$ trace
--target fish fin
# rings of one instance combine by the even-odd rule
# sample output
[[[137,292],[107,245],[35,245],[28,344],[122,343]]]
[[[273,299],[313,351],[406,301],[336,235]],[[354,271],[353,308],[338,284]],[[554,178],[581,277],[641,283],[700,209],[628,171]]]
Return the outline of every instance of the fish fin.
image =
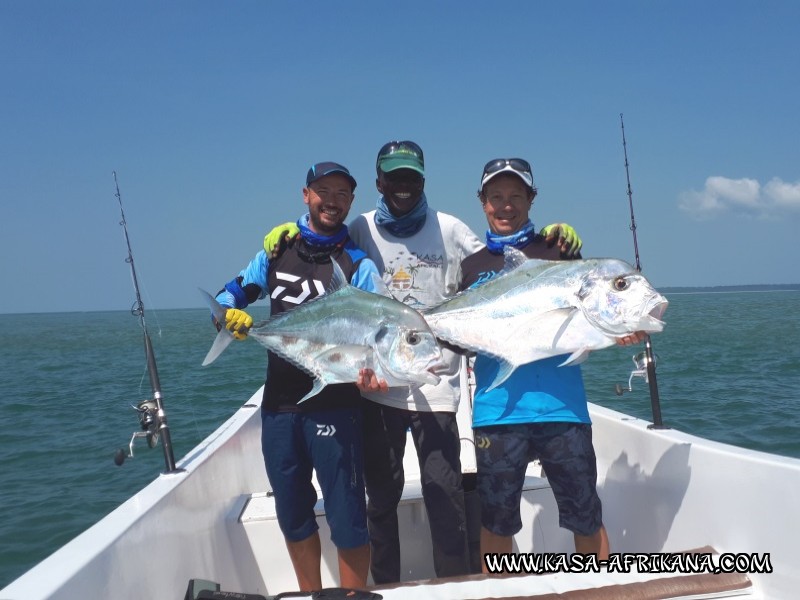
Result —
[[[525,331],[536,331],[537,339],[548,340],[548,345],[556,346],[569,327],[574,317],[580,313],[573,307],[564,307],[553,309],[528,318],[521,324],[521,329]],[[507,329],[499,330],[495,333],[503,343],[508,344],[508,347],[513,348],[519,334],[517,330],[511,330]]]
[[[573,366],[578,365],[582,363],[590,356],[591,350],[585,348],[581,348],[572,353],[563,363],[559,364],[559,367],[564,366]]]
[[[312,388],[303,398],[299,400],[298,404],[302,403],[321,392],[324,387],[328,384],[319,378],[315,378]]]
[[[523,252],[512,246],[506,245],[504,249],[504,265],[502,271],[503,273],[507,273],[517,268],[526,262],[528,258]]]
[[[381,322],[376,329],[369,333],[365,341],[365,344],[370,347],[376,357],[378,353],[377,345],[380,339],[387,334],[389,330],[385,323]]]
[[[372,282],[375,292],[376,293],[383,296],[394,299],[394,296],[391,292],[383,279],[376,273],[372,273]]]
[[[527,263],[530,266],[544,265],[559,262],[545,259],[527,257],[523,252],[512,246],[508,245],[504,247],[504,265],[501,273],[507,273]]]
[[[333,268],[333,272],[331,280],[326,289],[326,295],[332,294],[338,290],[349,285],[347,278],[335,259],[331,256],[331,261]]]
[[[373,365],[371,368],[375,371],[375,366],[378,366],[386,373],[394,376],[394,373],[388,365],[383,361],[378,348],[378,343],[381,338],[387,334],[389,330],[385,324],[381,323],[377,329],[370,333],[365,341],[366,345],[370,348],[371,361]]]
[[[486,389],[487,393],[500,385],[509,378],[517,366],[510,362],[500,357],[495,357],[498,362],[498,371],[493,381]]]
[[[528,258],[523,252],[512,246],[504,246],[504,265],[502,270],[498,273],[497,277],[508,274],[521,266],[525,263],[527,268],[535,269],[541,267],[551,266],[559,262],[551,260],[536,258]]]
[[[198,288],[207,303],[211,309],[213,315],[221,326],[219,331],[211,347],[201,365],[206,366],[215,361],[234,339],[233,334],[227,329],[224,326],[226,319],[226,308],[219,304],[216,299],[203,289]]]

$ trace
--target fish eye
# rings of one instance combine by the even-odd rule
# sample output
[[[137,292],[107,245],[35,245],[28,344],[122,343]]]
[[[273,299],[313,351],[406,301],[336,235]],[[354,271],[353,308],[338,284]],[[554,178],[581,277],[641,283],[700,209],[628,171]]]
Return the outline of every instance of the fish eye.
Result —
[[[613,286],[615,290],[620,291],[625,290],[628,286],[627,280],[623,277],[617,277],[613,282]]]
[[[413,345],[417,345],[420,341],[420,337],[417,333],[411,332],[406,335],[406,340],[409,344]]]

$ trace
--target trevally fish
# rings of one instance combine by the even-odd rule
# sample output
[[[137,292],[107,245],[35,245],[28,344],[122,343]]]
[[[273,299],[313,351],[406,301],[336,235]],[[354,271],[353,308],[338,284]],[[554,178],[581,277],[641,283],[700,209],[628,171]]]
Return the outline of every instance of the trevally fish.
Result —
[[[327,384],[357,382],[360,368],[370,368],[391,387],[409,385],[436,384],[441,379],[431,371],[442,361],[441,350],[436,339],[423,317],[417,312],[389,296],[365,291],[350,285],[338,264],[333,260],[333,276],[325,294],[249,328],[248,336],[314,377],[313,388],[300,402],[318,394]],[[223,326],[203,362],[204,366],[212,363],[234,339],[232,333]],[[209,294],[201,289],[218,322],[224,323],[226,310]]]
[[[426,320],[438,338],[466,350],[491,356],[500,362],[498,373],[488,389],[493,389],[505,381],[518,366],[552,356],[570,354],[562,365],[577,364],[586,359],[591,351],[614,345],[616,339],[638,331],[650,333],[659,332],[665,327],[661,318],[668,305],[667,300],[655,290],[645,277],[624,261],[606,258],[565,261],[529,259],[519,250],[506,248],[504,268],[496,277],[479,286],[466,290],[424,313]]]

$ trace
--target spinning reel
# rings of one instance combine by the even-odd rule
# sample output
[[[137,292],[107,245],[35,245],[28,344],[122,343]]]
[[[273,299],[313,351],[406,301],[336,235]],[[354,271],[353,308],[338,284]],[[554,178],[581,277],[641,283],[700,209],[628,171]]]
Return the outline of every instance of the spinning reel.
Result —
[[[144,400],[136,406],[130,406],[139,413],[139,420],[141,427],[141,431],[137,431],[133,433],[129,443],[127,453],[124,448],[118,449],[115,454],[114,459],[115,464],[119,466],[128,458],[134,458],[134,446],[137,438],[145,438],[148,447],[152,449],[158,444],[159,436],[159,424],[160,418],[158,412],[158,403],[154,400]]]
[[[649,381],[647,367],[648,359],[646,350],[633,355],[632,360],[636,368],[632,370],[629,377],[627,390],[619,384],[615,384],[615,394],[621,397],[624,393],[633,391],[632,384],[634,377],[642,377],[647,384]],[[656,366],[659,357],[653,353],[653,362]]]

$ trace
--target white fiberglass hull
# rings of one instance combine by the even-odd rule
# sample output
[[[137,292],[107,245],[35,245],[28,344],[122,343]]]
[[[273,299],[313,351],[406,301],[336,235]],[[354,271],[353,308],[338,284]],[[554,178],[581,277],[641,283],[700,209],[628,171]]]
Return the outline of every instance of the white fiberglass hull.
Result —
[[[129,597],[181,599],[192,577],[220,582],[223,590],[271,595],[296,589],[296,582],[277,523],[260,450],[259,390],[237,413],[177,464],[185,471],[159,477],[109,515],[1,591],[0,600],[27,600]],[[800,537],[800,522],[794,516],[800,501],[800,461],[720,444],[672,430],[649,430],[645,421],[590,404],[598,463],[598,483],[612,552],[670,552],[710,546],[719,552],[768,554],[773,573],[748,575],[754,583],[753,597],[791,598],[800,587],[800,551],[793,542]],[[515,550],[522,552],[571,552],[573,536],[559,527],[553,495],[533,464],[523,501],[523,529],[515,538]],[[406,493],[400,509],[404,581],[434,577],[425,511],[420,496],[415,452],[406,452]],[[324,518],[320,517],[324,584],[336,587],[336,562]],[[462,448],[464,472],[475,472],[471,441],[465,438]],[[582,580],[581,587],[603,585],[588,576],[559,574],[560,582]],[[529,594],[549,579],[538,577],[525,584]],[[460,419],[461,435],[469,439],[468,411]],[[433,597],[433,588],[416,587],[414,594]]]

